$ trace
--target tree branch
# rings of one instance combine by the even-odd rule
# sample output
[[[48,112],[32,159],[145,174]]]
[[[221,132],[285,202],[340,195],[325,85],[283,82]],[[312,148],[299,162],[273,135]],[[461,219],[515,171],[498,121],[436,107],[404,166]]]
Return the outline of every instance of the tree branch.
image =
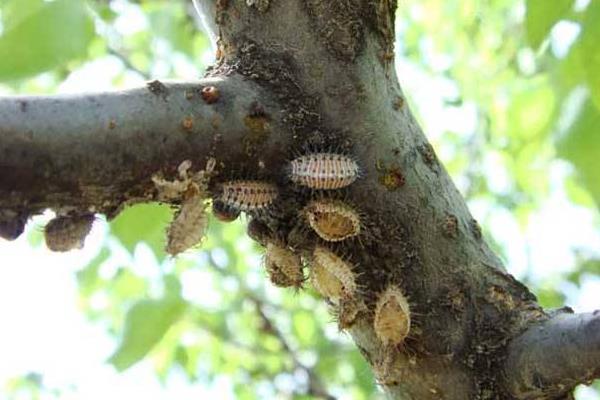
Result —
[[[597,357],[598,343],[587,326],[597,326],[596,317],[558,317],[538,328],[527,328],[549,319],[528,289],[504,271],[503,265],[484,240],[479,226],[422,132],[405,101],[393,66],[395,0],[263,0],[243,1],[203,0],[211,29],[219,32],[217,62],[207,73],[217,78],[196,83],[160,85],[118,93],[69,97],[0,99],[0,237],[9,227],[17,231],[26,217],[47,207],[113,215],[127,202],[156,200],[157,196],[151,177],[159,171],[167,178],[176,174],[178,164],[189,159],[195,169],[204,166],[207,156],[215,159],[221,176],[247,175],[275,183],[280,191],[278,200],[258,221],[282,244],[310,260],[318,238],[308,231],[301,211],[316,194],[291,185],[282,169],[289,155],[335,151],[349,155],[360,165],[362,177],[346,189],[330,194],[360,211],[360,238],[326,246],[346,262],[368,312],[360,313],[348,331],[392,398],[428,400],[498,399],[515,397],[507,387],[529,399],[536,388],[553,388],[551,379],[563,379],[570,386],[590,377],[592,355]],[[391,286],[403,293],[410,303],[411,331],[402,346],[389,347],[375,331],[373,321],[381,295]],[[207,85],[217,86],[221,93],[218,101],[207,105],[197,91]],[[535,340],[545,341],[553,350],[562,346],[578,356],[579,363],[568,363],[563,348],[552,357]],[[561,367],[562,374],[543,365],[545,360]],[[568,342],[567,338],[590,337],[588,341]],[[507,365],[507,347],[516,336],[510,355]],[[560,337],[543,336],[550,329]]]
[[[561,313],[538,325],[533,326],[511,343],[508,349],[508,357],[506,361],[506,378],[508,387],[517,399],[554,399],[561,398],[578,384],[588,382],[600,376],[600,309],[591,313],[577,314]]]
[[[78,95],[40,96],[20,96],[0,98],[0,222],[7,223],[42,211],[46,208],[60,209],[67,207],[114,215],[124,202],[154,200],[156,195],[150,176],[160,171],[167,176],[176,173],[177,167],[184,159],[192,160],[194,170],[203,167],[208,156],[218,158],[220,163],[217,167],[257,169],[257,164],[268,166],[270,152],[265,149],[270,139],[279,140],[278,133],[283,132],[278,119],[278,107],[258,86],[234,74],[224,78],[205,79],[196,82],[174,83],[151,82],[145,87],[113,92]],[[218,94],[207,102],[202,95],[202,88],[214,86]]]

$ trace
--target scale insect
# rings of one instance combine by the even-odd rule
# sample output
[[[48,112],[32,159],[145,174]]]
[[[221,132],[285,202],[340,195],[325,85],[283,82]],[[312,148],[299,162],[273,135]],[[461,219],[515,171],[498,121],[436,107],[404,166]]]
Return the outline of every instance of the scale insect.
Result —
[[[221,202],[226,206],[232,209],[247,212],[259,212],[264,210],[272,204],[278,198],[278,190],[275,185],[267,182],[255,180],[233,180],[221,184],[221,192],[219,196],[216,200]]]
[[[358,319],[360,314],[368,311],[366,306],[362,300],[356,297],[345,296],[340,299],[339,305],[336,311],[338,324],[338,328],[341,330],[345,330],[351,328],[355,324]]]
[[[265,267],[271,281],[275,286],[282,287],[291,287],[300,288],[305,280],[300,256],[288,249],[271,242],[269,242],[266,247],[265,260]]]
[[[208,227],[208,220],[204,201],[203,194],[195,183],[192,183],[188,190],[189,194],[184,199],[167,230],[167,241],[165,250],[170,255],[175,256],[185,251],[200,242],[205,235]]]
[[[376,304],[374,321],[373,321],[375,333],[385,346],[390,345],[396,346],[404,342],[409,334],[411,326],[411,314],[409,304],[407,299],[398,286],[392,285],[387,288],[379,297]]]
[[[352,270],[352,266],[341,258],[326,248],[318,245],[314,250],[311,265],[311,281],[316,290],[322,295],[337,305],[341,299],[347,297],[352,297],[357,293],[356,275]]]
[[[321,199],[317,199],[310,202],[302,211],[312,229],[324,240],[332,242],[338,242],[357,235],[360,233],[361,227],[359,214],[350,206],[339,200]]]
[[[312,189],[323,190],[331,190],[343,188],[351,184],[358,178],[360,173],[358,165],[356,161],[348,156],[340,154],[325,152],[327,153],[315,153],[303,155],[291,161],[289,176],[292,182]]]
[[[83,248],[85,239],[90,232],[95,218],[93,214],[83,214],[85,215],[65,216],[59,216],[51,220],[44,228],[44,236],[46,244],[49,250],[57,252],[65,252],[70,250]]]
[[[219,221],[226,222],[231,222],[237,219],[240,214],[240,210],[231,208],[219,200],[214,200],[212,206],[212,210],[213,214]]]
[[[180,200],[181,204],[167,229],[167,238],[165,250],[170,255],[175,256],[187,250],[200,242],[206,234],[208,223],[205,200],[207,196],[207,187],[216,165],[215,158],[208,158],[205,169],[194,173],[190,171],[193,162],[185,159],[178,167],[179,177],[172,181],[167,180],[157,173],[152,179],[158,191],[159,198],[168,201]]]

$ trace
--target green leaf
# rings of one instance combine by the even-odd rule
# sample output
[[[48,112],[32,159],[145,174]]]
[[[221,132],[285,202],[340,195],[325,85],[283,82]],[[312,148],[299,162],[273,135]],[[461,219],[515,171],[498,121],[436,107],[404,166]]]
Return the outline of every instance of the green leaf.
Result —
[[[39,247],[45,241],[44,228],[41,226],[37,226],[33,229],[28,230],[27,235],[27,240],[29,244],[32,248]]]
[[[292,320],[294,336],[295,336],[302,346],[310,346],[314,341],[316,337],[316,331],[317,331],[315,319],[313,314],[305,311],[298,311],[293,314]]]
[[[76,275],[80,290],[83,295],[89,295],[95,287],[99,278],[99,271],[104,262],[108,260],[111,255],[110,251],[106,248],[103,248],[83,269],[78,271]]]
[[[546,76],[540,76],[522,83],[512,94],[508,117],[510,122],[509,133],[512,139],[521,146],[522,141],[531,145],[531,140],[540,134],[546,132],[548,127],[553,121],[553,117],[556,107],[557,102],[556,95],[549,82]]]
[[[116,300],[131,299],[139,298],[145,292],[148,282],[143,278],[137,275],[127,268],[121,268],[111,282],[109,286],[112,298]]]
[[[118,348],[108,361],[115,366],[117,370],[122,371],[130,367],[145,357],[148,353],[163,337],[172,325],[177,322],[185,310],[187,304],[180,298],[167,297],[159,300],[143,300],[138,302],[131,308],[127,314],[123,336],[120,344]]]
[[[371,399],[376,391],[375,380],[371,372],[372,371],[368,364],[360,353],[355,349],[350,350],[346,350],[347,356],[355,372],[356,372],[354,381],[363,392],[366,395],[363,397]]]
[[[2,22],[4,31],[10,30],[24,21],[24,20],[38,12],[44,7],[44,0],[6,0],[2,6]]]
[[[179,4],[168,4],[156,3],[151,6],[148,14],[150,27],[152,25],[152,33],[167,40],[174,50],[182,52],[191,56],[193,53],[193,26],[189,22],[190,20],[187,16],[183,7]]]
[[[564,137],[559,140],[557,144],[558,155],[563,158],[571,162],[575,168],[583,186],[590,192],[598,207],[600,207],[600,169],[597,164],[600,159],[600,110],[593,105],[589,99],[583,106],[581,111],[576,121],[572,125]]]
[[[600,276],[600,259],[592,259],[594,258],[584,260],[578,263],[574,270],[567,275],[567,279],[580,287],[582,283],[582,279],[586,275],[596,276]]]
[[[132,254],[138,242],[144,241],[151,247],[161,262],[166,255],[164,248],[167,225],[172,218],[172,211],[167,205],[151,204],[139,204],[125,210],[118,215],[110,224],[111,233],[116,236],[126,249]]]
[[[16,2],[12,0],[3,11],[4,30],[0,40],[0,80],[12,80],[31,76],[61,66],[74,59],[84,57],[90,42],[94,36],[94,25],[82,0],[57,0],[53,2],[42,2],[38,0],[28,0]]]
[[[575,0],[527,0],[526,7],[526,21],[527,37],[528,41],[532,47],[537,48],[547,36],[552,28],[560,19],[565,17],[572,8]]]
[[[564,295],[556,289],[556,282],[544,282],[535,292],[539,302],[544,308],[557,308],[564,305],[565,299]]]
[[[580,42],[581,50],[582,64],[593,101],[597,108],[600,110],[600,18],[600,2],[596,1],[592,1],[586,10]]]
[[[556,65],[555,75],[551,77],[552,85],[557,88],[561,96],[565,96],[578,85],[586,82],[586,76],[585,67],[583,64],[584,55],[581,40],[576,40],[569,50],[568,54],[561,60]]]

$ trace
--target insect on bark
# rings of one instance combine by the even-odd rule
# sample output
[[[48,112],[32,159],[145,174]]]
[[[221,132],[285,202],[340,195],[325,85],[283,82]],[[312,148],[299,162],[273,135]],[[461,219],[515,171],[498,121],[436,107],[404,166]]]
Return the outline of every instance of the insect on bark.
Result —
[[[290,178],[294,183],[314,189],[325,190],[331,190],[343,188],[353,183],[359,177],[359,167],[355,160],[348,156],[334,153],[314,153],[301,156],[291,161]]]

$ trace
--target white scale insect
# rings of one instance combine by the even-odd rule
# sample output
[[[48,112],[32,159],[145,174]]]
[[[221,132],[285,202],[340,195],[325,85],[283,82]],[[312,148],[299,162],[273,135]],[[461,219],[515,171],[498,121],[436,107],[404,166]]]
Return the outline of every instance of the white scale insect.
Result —
[[[358,178],[360,173],[358,165],[351,157],[344,155],[332,153],[314,153],[301,156],[291,161],[291,165],[290,178],[294,183],[314,189],[329,190],[342,188],[351,184]]]

